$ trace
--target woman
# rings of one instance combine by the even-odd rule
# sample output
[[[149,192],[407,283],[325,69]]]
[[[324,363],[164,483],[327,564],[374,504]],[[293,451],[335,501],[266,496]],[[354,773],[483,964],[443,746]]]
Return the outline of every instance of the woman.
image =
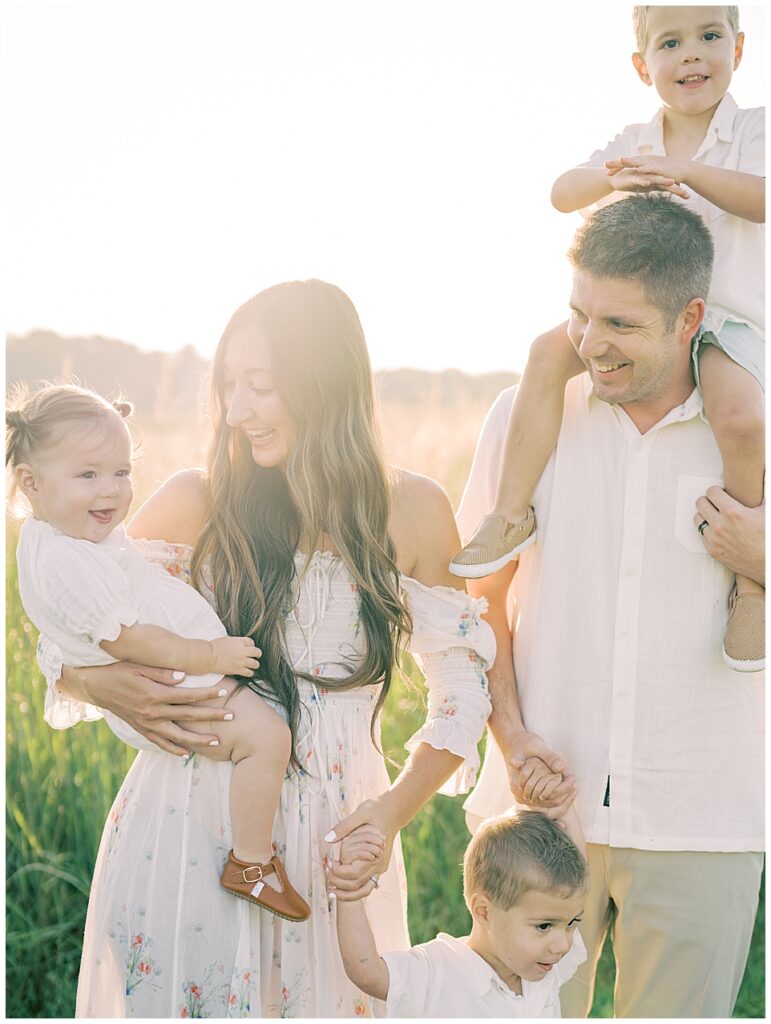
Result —
[[[48,718],[59,725],[94,716],[92,705],[111,709],[164,749],[140,751],[112,807],[97,859],[85,934],[76,1013],[82,1016],[352,1016],[369,1014],[368,999],[348,982],[340,958],[325,871],[337,848],[323,839],[345,818],[336,838],[360,823],[385,840],[383,854],[365,869],[351,868],[339,884],[350,892],[377,890],[369,903],[380,949],[407,948],[405,886],[397,833],[439,788],[462,793],[473,783],[478,765],[477,747],[490,707],[484,670],[495,656],[492,631],[479,617],[485,606],[457,590],[446,565],[459,544],[454,519],[445,493],[429,479],[385,468],[376,431],[371,370],[359,318],[344,292],[318,280],[275,285],[248,301],[232,316],[214,357],[212,395],[214,434],[206,473],[191,470],[172,477],[135,515],[129,532],[145,541],[145,553],[179,573],[192,566],[192,581],[210,595],[231,635],[251,635],[262,651],[261,690],[285,716],[292,730],[295,759],[284,784],[273,840],[293,883],[312,907],[307,924],[286,923],[222,891],[216,881],[230,845],[227,799],[230,765],[197,755],[186,759],[165,754],[208,749],[205,720],[224,715],[187,705],[191,730],[158,723],[171,712],[151,681],[168,675],[125,665],[66,672],[51,694]],[[408,745],[409,761],[391,786],[377,744],[376,718],[395,668],[399,647],[406,645],[421,658],[429,686],[429,717]],[[214,698],[213,692],[188,690],[183,700]],[[60,675],[53,656],[48,678]]]

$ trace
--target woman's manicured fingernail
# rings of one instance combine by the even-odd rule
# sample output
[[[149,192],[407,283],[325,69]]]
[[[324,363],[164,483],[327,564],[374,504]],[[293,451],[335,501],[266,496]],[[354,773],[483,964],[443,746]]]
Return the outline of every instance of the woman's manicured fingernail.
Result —
[[[225,713],[223,720],[228,721],[232,721],[234,716],[233,713],[227,713],[226,715]]]
[[[223,688],[218,691],[218,696],[221,697],[226,696],[228,691],[226,690],[228,689]]]
[[[219,746],[219,740],[215,739],[215,740],[210,741],[208,745],[211,747],[215,747]]]
[[[185,673],[181,671],[174,671],[172,674],[172,678],[176,681],[182,680],[185,677]]]
[[[324,837],[324,841],[330,843],[337,842],[337,838],[334,831],[329,831]]]
[[[335,891],[330,891],[328,895],[329,899],[332,901],[336,901],[337,897],[337,895]]]

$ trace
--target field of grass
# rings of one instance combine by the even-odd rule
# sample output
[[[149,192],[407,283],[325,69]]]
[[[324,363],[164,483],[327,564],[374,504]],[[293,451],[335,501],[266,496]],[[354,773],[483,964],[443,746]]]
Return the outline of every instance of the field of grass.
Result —
[[[101,829],[114,795],[134,753],[118,742],[103,722],[55,733],[41,720],[45,688],[34,661],[36,633],[24,616],[17,593],[13,549],[13,531],[8,534],[7,615],[7,1017],[72,1017],[82,934],[91,873]],[[413,942],[425,941],[441,930],[460,935],[467,930],[469,919],[462,899],[460,865],[467,838],[460,798],[435,797],[402,834],[410,892],[409,917]],[[403,437],[397,415],[385,423],[386,443],[397,462],[433,474],[444,483],[456,505],[484,410],[482,406],[460,424],[448,424],[431,437],[412,431]],[[145,428],[147,455],[137,474],[140,498],[172,469],[202,462],[201,441],[179,435],[174,446],[163,444],[163,463],[149,459],[152,452],[160,450],[161,438],[150,423]],[[414,731],[422,715],[419,680],[417,695],[400,684],[394,687],[383,714],[383,747],[397,760],[403,759],[403,741]],[[748,966],[734,1017],[764,1017],[764,916],[761,902]],[[613,980],[612,958],[607,948],[601,962],[593,1016],[610,1016]],[[184,455],[176,463],[171,448]]]

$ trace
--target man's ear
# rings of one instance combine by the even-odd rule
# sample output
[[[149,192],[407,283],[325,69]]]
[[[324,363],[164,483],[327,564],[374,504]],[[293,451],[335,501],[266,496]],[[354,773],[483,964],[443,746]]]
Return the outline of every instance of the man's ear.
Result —
[[[635,69],[642,82],[648,86],[652,85],[652,80],[649,74],[643,55],[638,52],[632,53],[632,61]]]
[[[703,321],[705,310],[705,301],[700,298],[693,298],[687,305],[681,314],[682,322],[681,337],[684,342],[690,343]]]
[[[485,894],[479,893],[473,893],[470,898],[469,903],[469,910],[474,921],[487,923],[489,920],[490,900]]]
[[[37,496],[38,490],[38,483],[34,471],[30,465],[25,463],[19,463],[14,470],[14,474],[17,486],[28,499],[32,499]]]

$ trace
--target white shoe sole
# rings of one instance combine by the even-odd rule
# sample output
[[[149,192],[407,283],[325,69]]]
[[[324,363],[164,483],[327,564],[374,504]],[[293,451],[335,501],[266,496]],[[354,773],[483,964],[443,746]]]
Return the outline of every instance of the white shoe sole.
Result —
[[[457,564],[451,561],[449,565],[449,572],[458,577],[469,579],[481,578],[493,574],[510,562],[518,559],[519,554],[535,542],[538,531],[534,531],[526,540],[504,555],[493,561],[475,565],[469,565]]]
[[[742,673],[755,673],[765,670],[765,658],[752,661],[748,660],[736,660],[730,657],[723,647],[722,654],[724,663],[734,671]]]

